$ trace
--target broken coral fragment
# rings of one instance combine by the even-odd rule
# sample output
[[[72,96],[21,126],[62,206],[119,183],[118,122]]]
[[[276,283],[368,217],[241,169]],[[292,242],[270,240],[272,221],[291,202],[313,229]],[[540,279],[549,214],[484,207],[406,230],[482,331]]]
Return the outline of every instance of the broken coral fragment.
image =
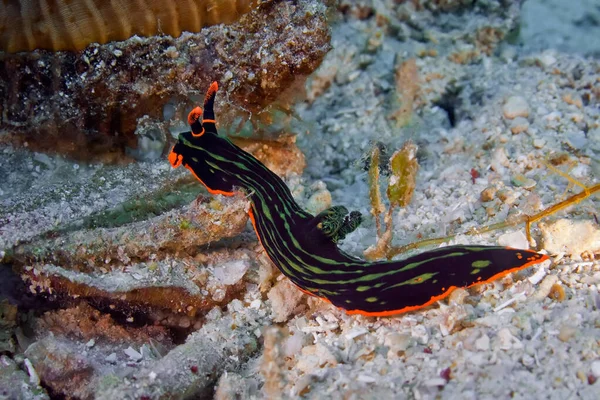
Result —
[[[231,198],[222,198],[218,201],[213,199],[201,197],[187,206],[141,222],[137,222],[114,228],[102,228],[78,231],[48,239],[42,239],[16,248],[13,257],[22,264],[41,262],[57,264],[69,269],[84,271],[92,271],[99,268],[109,268],[115,265],[124,266],[143,260],[164,258],[164,254],[184,253],[189,250],[226,237],[232,237],[240,233],[245,227],[248,219],[246,211],[248,204],[241,194]]]
[[[131,265],[124,270],[84,272],[71,271],[56,265],[47,264],[23,268],[22,276],[33,293],[53,295],[68,303],[68,299],[84,299],[95,305],[108,308],[124,315],[140,313],[144,314],[146,318],[163,325],[185,328],[190,327],[207,312],[216,306],[224,306],[234,299],[242,296],[246,289],[246,282],[239,273],[238,280],[232,284],[223,283],[214,277],[211,272],[212,267],[200,265],[192,259],[186,258],[181,260],[169,259]],[[223,262],[243,259],[246,252],[242,249],[230,251],[223,255],[217,254],[216,258]],[[210,261],[214,256],[205,257]]]
[[[241,360],[248,360],[258,349],[256,338],[251,332],[257,328],[257,323],[250,317],[250,322],[238,313],[232,313],[205,324],[197,331],[188,336],[185,343],[176,347],[163,357],[149,362],[133,372],[132,376],[118,376],[95,387],[95,398],[99,400],[111,400],[117,398],[144,398],[155,393],[160,393],[162,398],[207,398],[213,396],[214,384],[222,371],[234,370],[239,367]]]

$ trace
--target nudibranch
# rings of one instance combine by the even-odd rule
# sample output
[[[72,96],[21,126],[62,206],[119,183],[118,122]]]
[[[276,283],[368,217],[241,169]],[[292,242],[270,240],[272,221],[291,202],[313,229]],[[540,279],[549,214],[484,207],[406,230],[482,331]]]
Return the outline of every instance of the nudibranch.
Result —
[[[349,213],[343,206],[335,206],[315,216],[305,211],[297,204],[285,183],[253,156],[238,147],[225,137],[218,135],[213,107],[218,85],[214,81],[206,93],[203,110],[198,106],[188,116],[191,131],[181,133],[169,156],[172,167],[184,166],[213,194],[231,196],[237,191],[245,191],[250,202],[249,216],[259,240],[269,257],[285,276],[306,293],[326,300],[349,313],[370,316],[389,316],[425,307],[449,295],[456,287],[467,287],[492,281],[508,274],[545,261],[549,257],[533,251],[494,246],[458,245],[434,249],[400,260],[368,262],[349,255],[337,247],[337,243],[360,224],[360,214],[356,212]]]

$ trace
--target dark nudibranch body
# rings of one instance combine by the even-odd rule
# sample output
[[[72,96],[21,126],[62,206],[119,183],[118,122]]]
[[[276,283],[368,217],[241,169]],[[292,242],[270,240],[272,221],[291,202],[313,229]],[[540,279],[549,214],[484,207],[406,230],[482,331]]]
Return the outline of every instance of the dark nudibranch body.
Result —
[[[275,265],[304,292],[324,299],[352,314],[371,316],[388,316],[419,309],[442,299],[458,287],[467,287],[495,280],[505,275],[547,260],[548,256],[532,251],[493,246],[449,246],[421,253],[402,260],[369,262],[350,256],[339,249],[336,243],[360,223],[360,214],[350,213],[343,207],[337,206],[314,216],[305,211],[296,203],[284,182],[258,160],[217,133],[213,108],[218,85],[214,81],[207,93],[203,110],[198,107],[191,112],[188,120],[192,130],[181,134],[169,157],[172,167],[185,166],[213,194],[231,195],[238,190],[245,191],[251,203],[249,215],[257,235],[266,252]]]

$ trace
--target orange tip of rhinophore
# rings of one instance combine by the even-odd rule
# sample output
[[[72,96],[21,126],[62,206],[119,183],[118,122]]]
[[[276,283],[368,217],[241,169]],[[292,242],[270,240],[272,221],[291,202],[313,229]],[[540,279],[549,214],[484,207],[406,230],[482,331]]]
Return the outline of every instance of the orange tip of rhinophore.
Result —
[[[188,115],[188,124],[191,125],[197,121],[202,115],[203,111],[201,107],[195,107]]]
[[[168,157],[169,159],[169,161],[173,168],[176,168],[180,166],[182,162],[182,158],[184,157],[180,156],[182,155],[175,153],[172,149]]]
[[[205,102],[218,91],[218,83],[215,81],[213,81],[209,87],[206,94],[205,98]]]

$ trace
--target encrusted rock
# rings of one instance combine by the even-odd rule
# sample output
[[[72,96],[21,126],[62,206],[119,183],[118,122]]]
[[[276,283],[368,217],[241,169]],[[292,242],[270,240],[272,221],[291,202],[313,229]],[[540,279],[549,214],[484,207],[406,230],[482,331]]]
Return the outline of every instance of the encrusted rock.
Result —
[[[330,39],[324,6],[313,0],[293,2],[273,0],[263,2],[233,25],[217,25],[203,29],[198,33],[186,33],[176,39],[168,36],[134,37],[122,42],[113,42],[103,45],[92,44],[81,52],[52,52],[38,50],[26,53],[0,53],[0,106],[3,116],[0,122],[0,129],[10,133],[2,139],[27,144],[29,148],[45,151],[50,150],[68,154],[79,159],[88,159],[101,153],[105,160],[122,160],[126,148],[136,149],[144,136],[156,142],[165,151],[170,141],[169,129],[181,127],[187,113],[199,102],[211,81],[220,81],[222,93],[216,107],[220,122],[235,128],[234,119],[241,116],[244,121],[260,112],[283,94],[285,104],[293,95],[284,91],[294,85],[299,86],[302,76],[306,77],[318,66],[330,47]],[[151,120],[145,123],[150,128],[137,132],[139,120],[145,116]],[[165,121],[165,115],[173,116]]]

